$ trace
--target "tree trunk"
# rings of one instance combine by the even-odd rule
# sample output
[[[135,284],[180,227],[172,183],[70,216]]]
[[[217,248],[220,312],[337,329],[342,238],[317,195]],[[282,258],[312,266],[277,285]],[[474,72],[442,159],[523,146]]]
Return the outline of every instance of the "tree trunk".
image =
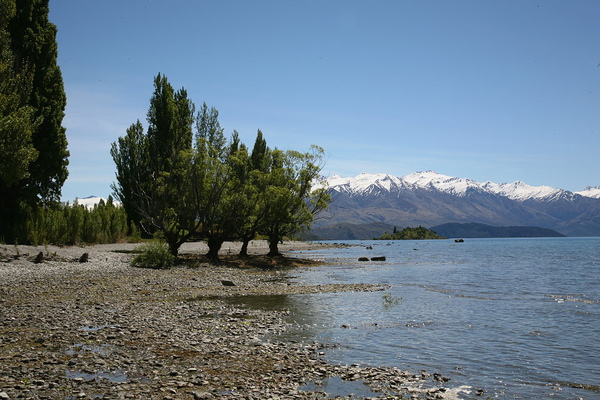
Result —
[[[245,237],[241,238],[243,239],[241,249],[239,255],[241,257],[247,257],[248,255],[248,249],[249,243],[251,239]]]
[[[178,256],[178,250],[181,244],[176,240],[175,241],[171,241],[167,240],[167,242],[171,253],[176,259]]]
[[[269,257],[273,257],[280,256],[281,255],[278,250],[278,244],[280,239],[277,237],[269,237],[269,251],[268,255]]]
[[[208,254],[207,252],[206,257],[210,259],[217,260],[219,259],[219,252],[221,248],[224,241],[224,240],[217,238],[208,238],[207,242],[209,249]]]

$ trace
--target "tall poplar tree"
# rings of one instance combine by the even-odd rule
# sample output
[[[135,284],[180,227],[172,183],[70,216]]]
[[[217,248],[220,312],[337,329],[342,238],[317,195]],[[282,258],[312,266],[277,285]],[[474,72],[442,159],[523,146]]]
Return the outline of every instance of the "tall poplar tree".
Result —
[[[27,102],[35,111],[35,117],[40,119],[40,123],[32,134],[33,145],[39,154],[36,160],[31,163],[29,177],[25,184],[28,198],[38,198],[44,201],[56,201],[60,199],[61,189],[68,175],[67,169],[69,152],[67,148],[66,130],[62,125],[66,103],[66,96],[60,68],[57,64],[58,48],[56,40],[57,27],[48,20],[49,8],[49,0],[16,0],[16,12],[9,24],[8,28],[11,39],[11,48],[15,58],[15,65],[17,70],[29,69],[32,74],[32,90]]]
[[[0,176],[0,237],[9,242],[25,238],[23,228],[27,216],[26,209],[40,204],[59,200],[62,187],[67,177],[68,155],[66,134],[62,124],[66,100],[61,72],[57,64],[56,26],[48,21],[48,0],[2,0],[0,4],[1,77],[0,88],[1,103],[0,155],[4,172]]]
[[[32,139],[32,133],[36,126],[33,108],[26,104],[31,91],[31,74],[26,71],[16,72],[14,66],[14,57],[10,48],[10,38],[6,29],[9,21],[14,16],[16,8],[13,0],[0,0],[0,167],[0,187],[2,192],[16,185],[23,179],[29,177],[29,164],[37,158],[38,153],[33,146]]]

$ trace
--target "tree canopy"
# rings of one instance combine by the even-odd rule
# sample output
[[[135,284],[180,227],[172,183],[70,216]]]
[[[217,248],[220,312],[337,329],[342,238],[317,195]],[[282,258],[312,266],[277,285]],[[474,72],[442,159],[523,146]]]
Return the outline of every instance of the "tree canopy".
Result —
[[[313,190],[313,184],[319,179],[322,166],[323,150],[315,145],[306,153],[269,149],[260,129],[251,153],[235,131],[228,140],[218,120],[218,111],[204,103],[194,116],[195,107],[184,88],[174,91],[165,76],[159,74],[154,81],[154,91],[147,116],[148,126],[146,134],[140,120],[131,125],[125,135],[112,144],[111,153],[117,167],[116,182],[113,187],[116,196],[123,204],[131,220],[139,224],[147,233],[161,236],[166,240],[173,255],[177,255],[179,247],[189,238],[201,238],[207,240],[209,250],[207,257],[216,258],[224,240],[243,240],[242,255],[246,254],[248,241],[261,233],[269,238],[271,255],[278,255],[277,245],[282,239],[310,225],[316,213],[326,207],[331,200],[325,189]]]
[[[399,231],[394,226],[394,230],[392,234],[386,233],[379,237],[374,238],[374,240],[413,240],[436,239],[446,239],[445,237],[437,235],[435,231],[430,230],[421,226],[416,227],[407,227]]]
[[[56,26],[48,21],[48,0],[0,0],[0,163],[2,167],[0,174],[0,237],[10,242],[24,236],[23,222],[32,209],[43,203],[55,202],[59,200],[62,187],[67,177],[68,155],[66,133],[62,123],[66,101],[61,72],[57,64]]]

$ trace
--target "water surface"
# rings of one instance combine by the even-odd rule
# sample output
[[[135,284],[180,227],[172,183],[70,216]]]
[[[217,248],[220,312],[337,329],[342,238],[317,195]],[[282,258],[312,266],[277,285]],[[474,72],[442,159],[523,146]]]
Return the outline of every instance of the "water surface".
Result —
[[[287,334],[294,340],[314,340],[338,346],[325,351],[328,362],[398,367],[416,371],[424,369],[451,377],[453,386],[466,385],[487,390],[484,396],[511,399],[551,398],[560,399],[599,399],[600,371],[600,238],[514,239],[466,239],[464,243],[456,243],[452,240],[383,242],[379,241],[349,242],[360,246],[341,249],[325,249],[313,252],[298,252],[297,256],[328,259],[334,264],[317,267],[296,269],[291,275],[300,284],[358,283],[389,284],[391,289],[382,292],[326,293],[286,296],[268,302],[271,306],[289,309],[296,328]],[[360,256],[386,256],[386,262],[357,262]],[[462,398],[481,398],[471,394]]]

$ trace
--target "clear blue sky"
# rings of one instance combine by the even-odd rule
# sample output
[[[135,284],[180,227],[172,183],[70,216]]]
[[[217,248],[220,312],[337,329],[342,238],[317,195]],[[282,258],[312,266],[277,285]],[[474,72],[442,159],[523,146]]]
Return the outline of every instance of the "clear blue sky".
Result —
[[[262,130],[270,147],[306,151],[312,143],[324,148],[328,157],[323,173],[353,176],[361,172],[401,175],[424,170],[481,181],[508,182],[520,180],[532,185],[546,185],[574,191],[600,183],[600,1],[511,0],[507,1],[348,1],[289,1],[104,0],[100,1],[50,0],[50,20],[58,26],[59,59],[68,99],[65,121],[70,151],[70,175],[63,189],[63,200],[94,195],[109,196],[115,167],[109,153],[110,146],[138,118],[145,124],[155,74],[164,73],[176,89],[184,86],[198,107],[204,102],[217,108],[227,135],[236,129],[245,143],[252,147],[258,128]]]

